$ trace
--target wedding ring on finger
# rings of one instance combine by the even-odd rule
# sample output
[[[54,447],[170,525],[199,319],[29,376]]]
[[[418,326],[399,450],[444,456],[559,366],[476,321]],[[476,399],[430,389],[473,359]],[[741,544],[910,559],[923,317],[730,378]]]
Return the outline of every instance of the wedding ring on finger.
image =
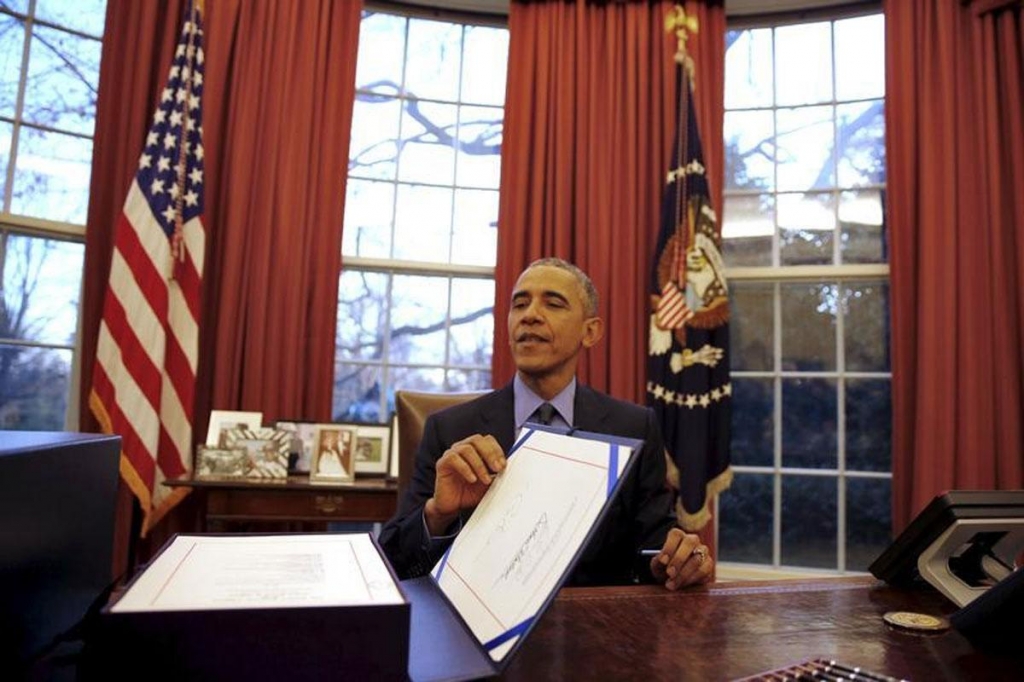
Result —
[[[699,566],[703,564],[707,557],[708,551],[706,547],[702,546],[698,546],[692,551],[691,555],[697,557],[697,565]]]

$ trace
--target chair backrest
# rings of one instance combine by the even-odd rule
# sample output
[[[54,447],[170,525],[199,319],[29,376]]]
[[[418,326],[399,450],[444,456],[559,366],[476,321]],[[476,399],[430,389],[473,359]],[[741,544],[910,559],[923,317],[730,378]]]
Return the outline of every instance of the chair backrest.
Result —
[[[399,467],[398,466],[398,495],[400,500],[410,480],[414,467],[415,454],[422,438],[425,422],[428,416],[444,408],[474,399],[487,393],[486,391],[457,393],[423,392],[398,390],[394,393],[397,418]]]

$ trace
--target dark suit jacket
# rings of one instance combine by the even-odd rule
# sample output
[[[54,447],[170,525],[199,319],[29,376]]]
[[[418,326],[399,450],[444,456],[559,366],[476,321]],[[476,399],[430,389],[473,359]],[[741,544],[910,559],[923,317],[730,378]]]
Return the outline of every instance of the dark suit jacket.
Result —
[[[665,465],[663,441],[652,410],[604,395],[578,384],[574,403],[575,429],[644,440],[644,447],[602,524],[585,550],[568,584],[577,585],[610,585],[652,580],[647,567],[649,559],[637,560],[637,550],[644,548],[660,548],[668,532],[675,524],[672,493],[665,483]],[[474,400],[438,412],[427,419],[410,483],[400,502],[397,514],[384,527],[379,538],[380,545],[401,579],[427,575],[451,542],[430,541],[425,530],[422,515],[424,505],[434,492],[436,460],[454,443],[476,433],[493,435],[506,453],[513,446],[515,433],[513,389],[510,385]]]

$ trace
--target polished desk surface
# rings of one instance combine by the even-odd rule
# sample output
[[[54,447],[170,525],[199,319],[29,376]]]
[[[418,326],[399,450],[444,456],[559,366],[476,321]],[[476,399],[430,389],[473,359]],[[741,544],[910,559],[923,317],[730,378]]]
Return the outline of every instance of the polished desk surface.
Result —
[[[947,616],[957,608],[929,586],[914,590],[896,589],[867,576],[817,580],[722,583],[671,593],[658,586],[563,589],[514,658],[502,679],[520,680],[735,680],[820,657],[881,674],[913,680],[1024,680],[1024,654],[1018,659],[981,652],[955,630],[924,634],[893,628],[881,619],[887,611],[900,610]]]

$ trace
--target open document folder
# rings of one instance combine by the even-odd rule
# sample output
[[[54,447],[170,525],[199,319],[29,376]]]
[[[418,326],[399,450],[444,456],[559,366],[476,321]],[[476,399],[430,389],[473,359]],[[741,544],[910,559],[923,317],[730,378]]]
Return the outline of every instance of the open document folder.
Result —
[[[640,441],[577,432],[571,436],[526,427],[509,456],[507,467],[497,478],[454,541],[425,581],[432,579],[471,632],[476,650],[485,655],[472,657],[495,673],[499,673],[569,574],[627,472]],[[448,678],[457,679],[471,672],[451,669],[460,656],[435,657],[438,670],[433,670],[420,652],[436,650],[439,638],[434,627],[424,637],[424,628],[418,627],[418,593],[423,586],[407,581],[402,585],[413,602],[412,647],[410,654],[410,674],[413,680]]]
[[[95,634],[91,635],[80,671],[83,680],[133,679],[144,669],[148,678],[159,680],[263,680],[316,681],[340,674],[356,679],[406,680],[408,671],[408,638],[411,607],[370,534],[317,534],[237,535],[176,535],[113,604],[103,609]]]
[[[178,535],[110,610],[114,613],[230,609],[255,609],[321,606],[345,606],[405,603],[390,572],[368,534],[218,536]]]

